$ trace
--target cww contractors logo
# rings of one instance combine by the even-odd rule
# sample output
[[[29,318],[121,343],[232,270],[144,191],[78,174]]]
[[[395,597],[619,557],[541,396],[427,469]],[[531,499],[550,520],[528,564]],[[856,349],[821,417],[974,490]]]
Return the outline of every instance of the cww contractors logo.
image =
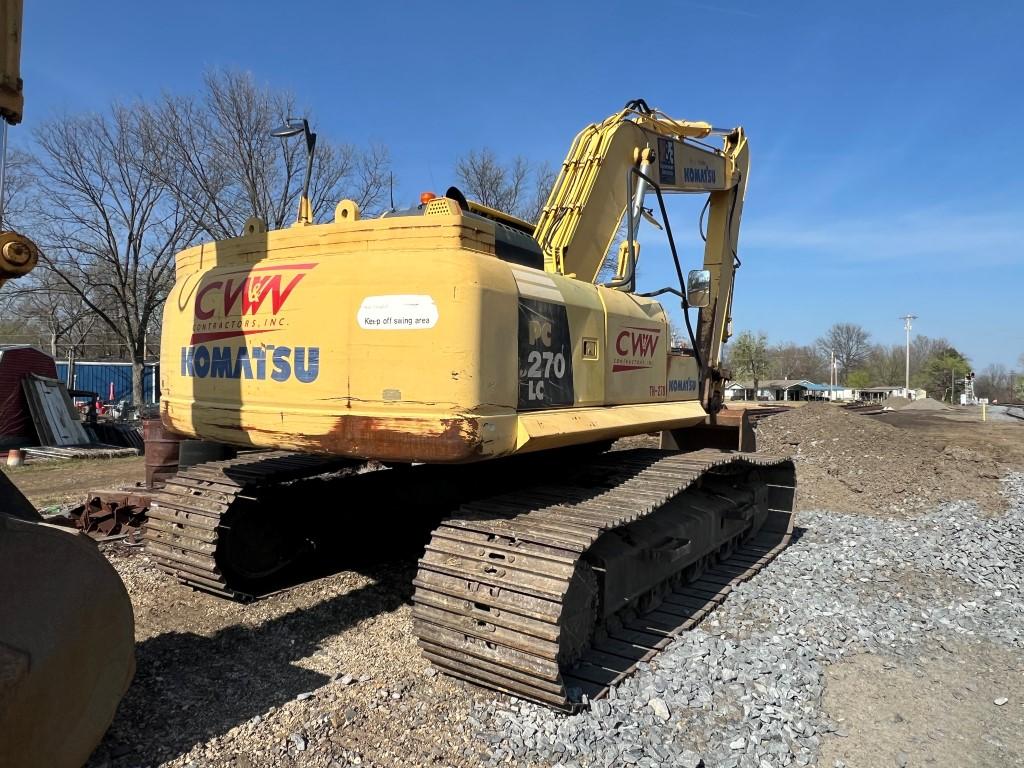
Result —
[[[258,267],[221,273],[201,285],[196,293],[191,344],[181,349],[181,376],[201,378],[224,378],[286,381],[293,378],[305,384],[317,379],[319,365],[319,348],[261,343],[250,345],[245,341],[250,337],[288,329],[286,303],[316,263]],[[209,344],[230,339],[240,340],[232,344]]]
[[[612,371],[616,372],[646,369],[652,367],[661,332],[660,328],[646,328],[625,326],[619,333],[615,339],[614,346],[615,355],[612,359]]]

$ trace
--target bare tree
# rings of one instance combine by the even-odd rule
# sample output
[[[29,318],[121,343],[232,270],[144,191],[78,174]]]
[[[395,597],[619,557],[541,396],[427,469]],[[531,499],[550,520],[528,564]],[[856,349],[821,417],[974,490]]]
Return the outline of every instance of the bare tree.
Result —
[[[302,140],[272,138],[271,131],[291,116],[310,116],[308,111],[298,108],[291,93],[257,85],[250,73],[231,71],[213,71],[206,74],[204,92],[200,98],[165,95],[157,105],[146,110],[152,118],[145,121],[151,143],[162,151],[150,157],[149,171],[162,181],[194,216],[196,224],[211,238],[220,239],[237,236],[249,217],[259,216],[272,228],[281,228],[294,219],[305,171],[305,144]],[[334,143],[318,136],[310,187],[310,197],[315,221],[331,217],[337,202],[345,196],[358,202],[360,208],[371,213],[381,208],[390,178],[390,159],[386,148],[375,144],[363,150],[352,144]]]
[[[174,279],[173,254],[191,244],[196,235],[196,214],[187,201],[171,194],[148,170],[164,148],[149,141],[153,133],[146,110],[115,104],[107,114],[60,118],[42,125],[35,135],[40,151],[38,173],[43,192],[46,216],[39,219],[38,231],[45,264],[124,345],[133,364],[133,394],[137,405],[143,401],[142,375],[148,334]]]
[[[550,163],[544,161],[533,167],[533,194],[526,206],[521,209],[522,217],[532,223],[537,222],[550,195],[558,172]]]
[[[456,161],[455,170],[456,176],[468,195],[485,205],[514,215],[531,222],[537,221],[555,180],[557,173],[548,163],[532,164],[522,156],[516,156],[507,165],[502,163],[489,147],[477,150],[471,150]]]
[[[1007,367],[1001,364],[991,364],[975,377],[975,391],[977,396],[1000,402],[1004,402],[1013,399],[1013,377]]]
[[[31,204],[30,196],[34,181],[32,155],[18,148],[10,148],[7,152],[2,205],[2,229],[16,229],[26,226],[30,220]]]
[[[904,383],[906,372],[905,346],[896,344],[891,346],[877,345],[870,348],[865,364],[871,385],[895,385]]]
[[[849,372],[865,363],[870,349],[869,340],[870,334],[857,324],[851,323],[835,323],[823,337],[817,340],[816,345],[823,355],[835,354],[841,380],[845,380]]]
[[[36,319],[22,310],[22,297],[19,291],[8,290],[0,294],[0,344],[28,344],[42,349],[46,348],[48,335],[46,329],[38,324]]]
[[[821,357],[814,347],[800,345],[792,343],[781,343],[770,350],[771,365],[770,370],[775,377],[796,380],[803,379],[816,382],[824,380],[827,376],[827,364]]]
[[[54,271],[44,266],[33,274],[28,285],[20,286],[18,313],[22,318],[31,318],[47,330],[50,354],[56,358],[69,346],[74,350],[82,343],[96,324],[96,316],[78,292],[73,289]]]

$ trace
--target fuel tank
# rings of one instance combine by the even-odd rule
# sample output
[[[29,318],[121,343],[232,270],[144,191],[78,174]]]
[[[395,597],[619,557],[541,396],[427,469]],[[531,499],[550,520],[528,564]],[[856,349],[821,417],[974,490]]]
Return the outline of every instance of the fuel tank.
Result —
[[[177,255],[175,285],[165,305],[161,358],[162,418],[167,427],[182,434],[241,446],[270,447],[379,460],[444,463],[465,462],[698,424],[706,418],[698,399],[697,368],[693,357],[671,353],[667,318],[659,302],[530,267],[529,249],[519,237],[512,257],[501,224],[463,211],[455,200],[438,198],[409,215],[360,220],[349,202],[341,202],[335,222],[269,231],[253,221],[242,237],[196,246]]]

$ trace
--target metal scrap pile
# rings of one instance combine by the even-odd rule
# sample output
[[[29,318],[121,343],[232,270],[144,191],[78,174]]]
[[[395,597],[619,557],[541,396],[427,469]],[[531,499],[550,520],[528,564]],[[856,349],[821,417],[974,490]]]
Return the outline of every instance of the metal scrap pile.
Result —
[[[68,511],[67,515],[70,523],[93,537],[101,540],[107,538],[125,536],[132,542],[137,538],[139,530],[146,521],[150,500],[150,496],[129,491],[105,490],[91,492],[87,502]]]

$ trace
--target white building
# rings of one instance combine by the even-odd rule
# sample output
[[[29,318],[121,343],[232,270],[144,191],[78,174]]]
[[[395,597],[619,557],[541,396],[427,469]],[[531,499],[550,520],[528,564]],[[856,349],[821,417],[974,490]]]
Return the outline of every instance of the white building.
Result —
[[[750,381],[742,381],[732,382],[725,387],[726,399],[736,401],[755,401],[786,402],[816,400],[854,400],[854,393],[853,389],[825,384],[817,384],[808,380],[767,379],[758,382],[756,397],[754,390],[754,383]]]
[[[854,390],[855,399],[867,401],[878,401],[887,399],[891,397],[903,397],[909,399],[914,399],[916,390],[909,390],[903,386],[881,386],[877,387],[858,388]]]

